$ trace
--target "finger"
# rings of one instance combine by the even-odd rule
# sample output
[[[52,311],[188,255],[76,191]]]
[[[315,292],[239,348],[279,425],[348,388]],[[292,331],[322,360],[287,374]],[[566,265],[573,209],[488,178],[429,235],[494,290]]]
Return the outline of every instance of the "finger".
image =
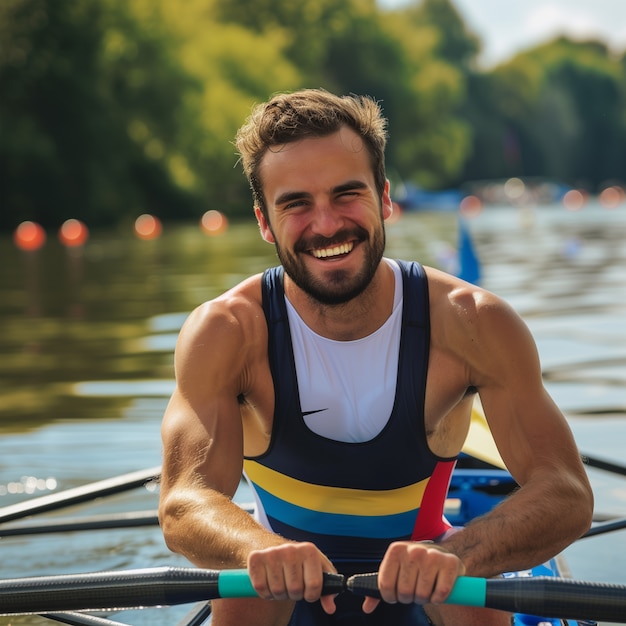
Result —
[[[284,600],[289,599],[289,587],[293,590],[294,595],[298,595],[298,567],[301,575],[301,566],[288,558],[284,555],[290,556],[290,547],[282,546],[281,547],[255,551],[251,552],[248,558],[248,570],[254,589],[261,598],[268,600]]]
[[[281,592],[286,594],[286,598],[275,596],[278,599],[288,599],[296,601],[302,600],[305,596],[305,591],[307,583],[305,575],[303,571],[303,566],[301,562],[296,561],[294,562],[288,562],[284,563],[282,572],[283,574],[284,588]]]
[[[415,557],[400,565],[397,576],[395,594],[397,602],[404,604],[418,603],[422,604],[428,602],[434,590],[438,571],[435,564],[427,564],[425,556],[416,559]]]
[[[318,558],[308,558],[304,560],[302,567],[302,571],[304,587],[303,592],[303,598],[308,602],[313,602],[320,598],[323,585],[323,570]]]
[[[363,612],[367,614],[372,613],[376,608],[380,602],[380,600],[376,598],[370,597],[365,597],[362,607]]]
[[[398,602],[397,589],[397,583],[400,572],[400,565],[398,562],[388,560],[386,564],[384,559],[378,573],[378,588],[383,601],[390,604],[394,604]]]
[[[441,604],[448,598],[454,586],[454,584],[458,576],[463,574],[464,567],[456,570],[443,570],[439,572],[433,592],[429,601],[434,604]]]
[[[335,598],[337,594],[332,595],[326,595],[320,597],[320,602],[323,609],[327,614],[331,614],[335,613],[336,609]]]
[[[254,553],[251,554],[248,560],[248,571],[251,583],[255,591],[260,598],[267,600],[271,600],[273,597],[270,588],[270,584],[268,579],[266,567],[262,559]]]
[[[414,602],[422,604],[430,601],[436,585],[438,572],[436,568],[432,567],[424,567],[415,572],[415,578],[411,589],[411,581],[407,578],[407,587],[401,586],[399,593],[402,598],[401,602],[407,603]],[[405,600],[409,594],[413,596],[411,600]]]

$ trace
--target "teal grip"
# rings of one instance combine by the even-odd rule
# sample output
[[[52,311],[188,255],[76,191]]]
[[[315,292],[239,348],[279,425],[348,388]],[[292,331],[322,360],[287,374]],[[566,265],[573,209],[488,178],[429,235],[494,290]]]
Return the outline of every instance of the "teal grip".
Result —
[[[457,604],[465,606],[485,607],[487,584],[486,578],[458,577],[450,594],[445,601],[446,604]],[[371,573],[354,575],[349,578],[346,585],[348,590],[356,594],[380,598],[377,581],[378,574],[375,572]]]
[[[487,581],[485,578],[465,577],[462,576],[457,579],[449,596],[445,601],[446,604],[456,604],[466,606],[484,607],[486,599]]]
[[[218,579],[218,592],[220,598],[233,598],[256,597],[258,596],[251,583],[247,569],[233,569],[231,570],[224,570],[220,572]]]
[[[218,598],[234,598],[255,597],[258,595],[252,586],[247,569],[233,569],[231,570],[224,570],[219,573],[217,586],[218,586]],[[324,573],[324,577],[322,595],[331,595],[341,593],[345,588],[345,583],[344,576],[340,574]]]

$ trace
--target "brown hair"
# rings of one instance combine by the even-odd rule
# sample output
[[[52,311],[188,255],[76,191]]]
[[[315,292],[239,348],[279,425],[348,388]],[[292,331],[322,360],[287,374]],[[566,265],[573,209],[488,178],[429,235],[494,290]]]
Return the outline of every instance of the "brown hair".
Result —
[[[267,218],[267,210],[259,171],[260,163],[267,150],[274,146],[296,141],[304,138],[321,137],[336,133],[342,126],[348,126],[362,137],[370,154],[377,192],[382,197],[386,180],[384,153],[387,138],[386,121],[378,103],[370,97],[353,95],[340,97],[321,89],[306,89],[300,91],[275,95],[268,102],[254,106],[251,114],[236,134],[236,146],[241,159],[244,172],[251,186],[254,202]]]

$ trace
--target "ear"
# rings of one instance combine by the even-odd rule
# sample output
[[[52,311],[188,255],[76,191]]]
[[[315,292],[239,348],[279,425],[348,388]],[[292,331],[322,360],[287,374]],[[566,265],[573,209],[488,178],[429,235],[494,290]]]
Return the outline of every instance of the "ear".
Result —
[[[390,195],[390,181],[386,180],[384,191],[382,197],[382,212],[383,220],[386,220],[390,218],[393,212],[393,204]]]
[[[255,214],[260,230],[263,239],[267,242],[273,244],[275,243],[275,239],[268,221],[259,206],[255,206],[254,209]]]

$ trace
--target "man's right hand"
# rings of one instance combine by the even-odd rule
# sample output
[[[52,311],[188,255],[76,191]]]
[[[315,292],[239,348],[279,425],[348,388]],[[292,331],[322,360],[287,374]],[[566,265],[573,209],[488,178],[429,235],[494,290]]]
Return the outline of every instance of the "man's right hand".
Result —
[[[325,612],[331,614],[335,612],[334,595],[322,596],[323,572],[337,573],[335,568],[329,560],[312,542],[288,542],[279,545],[251,552],[248,557],[248,569],[252,585],[260,597],[267,600],[285,600],[314,602],[319,599]]]

